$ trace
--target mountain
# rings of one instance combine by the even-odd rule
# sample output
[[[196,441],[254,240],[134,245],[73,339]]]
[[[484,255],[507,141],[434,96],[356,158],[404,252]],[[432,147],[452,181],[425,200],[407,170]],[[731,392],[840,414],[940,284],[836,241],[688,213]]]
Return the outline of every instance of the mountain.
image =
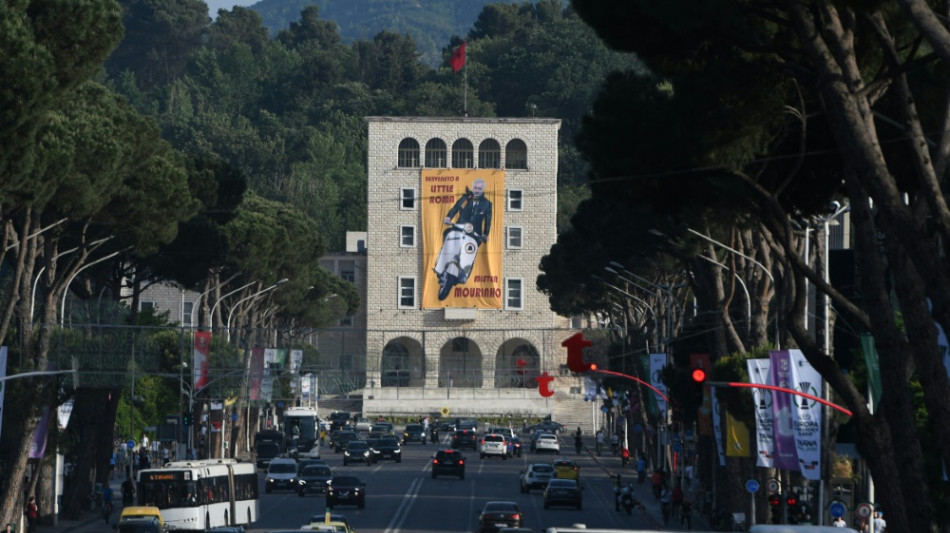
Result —
[[[259,14],[272,34],[289,27],[290,23],[299,20],[301,11],[308,6],[317,5],[319,19],[335,21],[339,27],[342,39],[346,42],[370,40],[383,29],[400,34],[409,34],[416,43],[422,62],[435,66],[443,61],[442,51],[453,35],[464,36],[469,32],[485,5],[492,3],[528,3],[514,0],[263,0],[249,7]]]

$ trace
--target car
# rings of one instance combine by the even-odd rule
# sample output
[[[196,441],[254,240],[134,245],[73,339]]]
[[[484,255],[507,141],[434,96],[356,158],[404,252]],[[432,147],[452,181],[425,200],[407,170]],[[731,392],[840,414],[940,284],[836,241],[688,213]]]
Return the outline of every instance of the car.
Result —
[[[487,434],[482,436],[479,442],[479,450],[480,458],[484,459],[489,456],[496,456],[506,460],[509,456],[507,442],[504,436],[500,434]]]
[[[118,521],[120,525],[124,520],[143,518],[155,518],[159,523],[163,530],[164,529],[164,525],[159,508],[154,506],[125,506],[121,512]]]
[[[375,439],[395,437],[393,433],[389,431],[382,431],[376,430],[378,431],[370,431],[368,434],[367,439]]]
[[[560,445],[557,436],[552,433],[541,433],[535,443],[535,451],[539,453],[543,451],[551,451],[557,454],[560,454]]]
[[[403,437],[403,444],[415,441],[426,445],[427,436],[425,428],[423,424],[407,424],[404,429],[402,437]]]
[[[467,447],[477,451],[477,443],[475,431],[468,429],[463,429],[461,430],[456,430],[452,439],[452,448],[457,449]]]
[[[582,509],[582,505],[581,488],[577,480],[570,479],[552,479],[548,484],[543,493],[543,505],[545,509],[549,508],[554,505],[560,505],[573,506],[580,510]]]
[[[523,515],[517,503],[513,501],[488,501],[478,515],[476,531],[480,533],[496,533],[500,528],[511,527],[521,527],[523,524]]]
[[[456,431],[456,427],[454,421],[439,421],[436,425],[437,431],[441,433],[441,432],[450,433]]]
[[[402,450],[397,440],[393,437],[375,439],[370,448],[372,456],[372,462],[376,462],[387,459],[393,460],[397,463],[401,463],[402,457]]]
[[[318,523],[335,522],[339,522],[345,524],[349,529],[350,525],[345,515],[340,513],[332,513],[328,512],[313,515],[311,516],[309,525],[312,526]]]
[[[359,439],[359,433],[352,431],[340,431],[333,437],[331,437],[331,445],[333,448],[335,453],[341,452],[346,446],[348,442]]]
[[[282,489],[287,490],[296,490],[298,486],[296,477],[297,475],[297,461],[287,458],[276,458],[270,462],[265,479],[265,492],[270,493],[274,490]]]
[[[279,457],[281,452],[279,444],[275,442],[265,441],[260,443],[256,446],[255,453],[255,460],[258,468],[262,468],[267,467],[274,458]]]
[[[367,442],[364,440],[350,440],[343,451],[343,465],[346,466],[354,462],[361,462],[368,465],[372,464],[373,458],[372,453]]]
[[[350,419],[350,415],[348,412],[334,411],[329,415],[329,419],[331,426],[331,431],[337,429],[342,429],[347,424]]]
[[[297,478],[298,487],[297,488],[298,495],[302,497],[309,493],[325,493],[328,483],[332,478],[332,471],[328,466],[319,464],[304,464],[299,466]]]
[[[456,475],[461,479],[465,479],[465,457],[458,451],[451,449],[439,450],[433,457],[432,462],[432,479],[440,475]]]
[[[246,533],[246,529],[240,525],[233,526],[220,526],[209,528],[204,530],[204,533]]]
[[[531,452],[535,452],[537,440],[542,434],[550,433],[544,430],[536,430],[530,434],[528,438],[529,444],[529,448]]]
[[[129,518],[117,524],[116,529],[117,533],[164,533],[164,529],[161,523],[154,517],[140,517],[138,518]]]
[[[369,432],[373,425],[372,421],[368,418],[364,417],[358,417],[353,421],[353,425],[357,431],[364,432]]]
[[[549,420],[545,420],[531,426],[527,429],[531,432],[542,430],[551,433],[558,433],[566,428],[563,424]]]
[[[310,523],[300,529],[303,530],[318,531],[322,533],[351,533],[352,531],[346,523],[333,521],[328,522],[324,521],[325,522]]]
[[[554,468],[551,464],[543,463],[536,463],[534,464],[529,464],[521,474],[520,483],[521,492],[526,493],[534,489],[544,489],[550,480],[554,478]]]
[[[556,460],[552,465],[555,469],[555,473],[554,477],[560,479],[569,479],[577,481],[579,480],[579,467],[575,461],[571,459]]]
[[[473,431],[477,431],[478,423],[475,419],[461,419],[456,422],[456,431],[464,429],[468,429]]]
[[[326,496],[326,507],[331,509],[336,506],[342,504],[356,505],[360,508],[365,508],[366,494],[366,484],[358,478],[354,476],[335,476],[328,485]]]
[[[392,434],[394,434],[394,427],[391,422],[379,421],[372,425],[369,431],[374,432],[378,431]]]

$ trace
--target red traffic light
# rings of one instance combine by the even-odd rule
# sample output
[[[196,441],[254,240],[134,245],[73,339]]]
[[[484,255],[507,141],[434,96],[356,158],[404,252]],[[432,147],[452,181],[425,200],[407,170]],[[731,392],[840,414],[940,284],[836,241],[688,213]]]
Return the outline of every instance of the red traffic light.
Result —
[[[770,505],[774,507],[780,505],[781,501],[780,496],[777,494],[773,494],[769,496],[768,500]]]
[[[705,382],[707,375],[705,369],[697,367],[692,370],[691,375],[691,379],[696,383],[701,383]]]
[[[796,498],[794,496],[791,496],[787,497],[786,502],[789,507],[793,507],[794,506],[798,503]]]

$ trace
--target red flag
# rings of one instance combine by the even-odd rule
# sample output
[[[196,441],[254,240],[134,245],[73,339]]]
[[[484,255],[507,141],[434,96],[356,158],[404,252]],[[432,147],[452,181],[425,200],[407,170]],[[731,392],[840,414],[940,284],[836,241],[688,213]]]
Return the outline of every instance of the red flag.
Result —
[[[464,67],[465,63],[466,42],[463,42],[455,52],[454,52],[449,61],[450,66],[452,67],[454,72],[458,72],[460,70]]]

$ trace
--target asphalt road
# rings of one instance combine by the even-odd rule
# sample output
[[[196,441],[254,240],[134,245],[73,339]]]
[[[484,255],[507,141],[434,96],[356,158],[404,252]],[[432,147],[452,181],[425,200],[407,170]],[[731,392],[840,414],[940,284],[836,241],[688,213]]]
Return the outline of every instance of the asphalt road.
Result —
[[[352,527],[359,533],[475,532],[477,515],[486,501],[508,500],[517,502],[524,513],[524,526],[540,532],[549,527],[584,523],[590,528],[648,529],[655,526],[647,514],[635,511],[632,516],[614,511],[614,480],[604,466],[619,470],[619,459],[605,456],[598,461],[586,453],[576,455],[572,446],[564,446],[563,438],[561,456],[550,453],[539,454],[526,452],[522,456],[503,460],[498,458],[480,459],[476,451],[463,450],[467,459],[465,480],[449,477],[431,478],[430,458],[439,447],[432,443],[424,445],[413,443],[403,447],[402,463],[386,461],[373,465],[342,465],[342,455],[325,449],[322,455],[337,476],[343,472],[357,476],[366,483],[367,507],[339,506],[333,511],[345,514]],[[544,509],[541,490],[522,495],[519,489],[519,473],[529,463],[549,463],[558,458],[573,458],[580,464],[583,490],[583,511],[565,507]],[[309,522],[311,516],[325,512],[325,498],[321,495],[299,496],[291,491],[266,494],[261,485],[260,518],[249,531],[256,533],[279,529],[298,529]],[[647,498],[648,486],[638,486],[638,497]]]

